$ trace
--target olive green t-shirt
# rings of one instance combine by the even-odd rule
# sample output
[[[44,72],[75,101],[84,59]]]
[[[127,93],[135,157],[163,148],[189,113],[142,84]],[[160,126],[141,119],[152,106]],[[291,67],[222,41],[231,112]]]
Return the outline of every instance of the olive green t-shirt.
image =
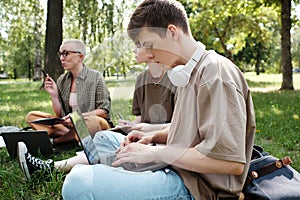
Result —
[[[132,108],[132,114],[137,116],[141,116],[141,122],[154,124],[159,123],[167,123],[171,122],[172,117],[175,104],[175,98],[176,88],[170,81],[166,73],[163,76],[159,81],[154,81],[149,73],[149,69],[146,69],[138,76],[136,81],[134,94]]]

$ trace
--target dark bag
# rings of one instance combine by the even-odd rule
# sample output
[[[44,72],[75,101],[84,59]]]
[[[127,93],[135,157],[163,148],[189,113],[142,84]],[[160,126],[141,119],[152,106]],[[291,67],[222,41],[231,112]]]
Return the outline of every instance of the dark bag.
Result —
[[[300,174],[296,170],[289,166],[292,162],[288,156],[281,159],[276,158],[264,151],[260,146],[254,145],[253,149],[252,158],[249,169],[248,174],[244,187],[243,192],[245,196],[245,199],[264,200],[300,200]]]

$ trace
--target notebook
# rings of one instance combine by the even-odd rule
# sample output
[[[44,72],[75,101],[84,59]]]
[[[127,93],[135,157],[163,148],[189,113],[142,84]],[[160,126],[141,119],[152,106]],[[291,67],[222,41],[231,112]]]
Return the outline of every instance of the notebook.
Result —
[[[88,129],[79,111],[75,111],[70,114],[70,118],[72,122],[73,126],[78,137],[81,145],[89,163],[90,164],[96,164],[91,162],[93,159],[89,156],[93,156],[94,159],[96,155],[97,156],[97,160],[100,160],[101,164],[103,164],[111,166],[111,165],[114,161],[116,156],[116,154],[109,155],[105,155],[93,154],[86,149],[83,144],[82,140],[89,135]],[[139,172],[148,170],[153,171],[164,168],[169,165],[165,163],[156,163],[152,162],[152,163],[143,164],[131,163],[125,163],[121,165],[125,170]],[[88,144],[91,145],[95,145],[92,141]],[[93,149],[97,149],[95,148],[90,148]]]
[[[1,132],[1,136],[2,136],[6,146],[6,148],[11,158],[16,158],[17,156],[17,144],[20,140],[21,141],[25,143],[30,154],[37,156],[39,151],[43,156],[50,158],[53,153],[52,143],[50,141],[47,131],[16,131],[14,132]]]
[[[65,121],[63,118],[41,118],[43,119],[39,119],[29,122],[31,123],[38,124],[49,125],[53,125],[51,126],[58,124],[60,124]]]

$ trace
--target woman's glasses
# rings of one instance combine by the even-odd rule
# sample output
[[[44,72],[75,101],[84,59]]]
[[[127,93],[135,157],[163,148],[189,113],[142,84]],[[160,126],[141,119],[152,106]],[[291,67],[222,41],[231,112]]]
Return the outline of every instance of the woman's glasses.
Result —
[[[57,52],[58,57],[60,58],[62,55],[64,59],[66,57],[71,53],[76,53],[81,54],[81,52],[77,51],[69,51],[65,50],[61,52]]]

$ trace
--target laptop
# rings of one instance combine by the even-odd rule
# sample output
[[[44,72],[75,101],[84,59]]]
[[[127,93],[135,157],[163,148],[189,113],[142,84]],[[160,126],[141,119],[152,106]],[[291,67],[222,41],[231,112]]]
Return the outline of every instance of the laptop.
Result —
[[[92,160],[97,160],[102,164],[112,166],[110,165],[114,162],[116,155],[117,154],[107,155],[100,155],[94,152],[88,152],[90,151],[84,147],[83,143],[83,139],[88,136],[90,135],[88,131],[88,129],[79,111],[75,111],[70,114],[70,118],[73,125],[75,131],[79,139],[79,142],[82,147],[85,154],[90,165],[91,164],[97,164],[92,162]],[[153,162],[144,164],[130,163],[125,163],[120,166],[125,169],[125,170],[137,172],[145,171],[149,170],[151,171],[155,171],[161,169],[162,169],[168,166],[166,163],[160,163]],[[88,144],[91,145],[95,145],[92,141]],[[97,149],[94,147],[90,149]],[[90,157],[93,156],[93,159]],[[96,155],[96,159],[95,158]]]
[[[30,154],[37,156],[39,152],[40,153],[44,156],[48,158],[50,158],[53,153],[52,143],[50,141],[47,131],[15,131],[11,132],[1,132],[1,136],[2,136],[6,146],[6,148],[11,158],[16,158],[17,156],[17,143],[21,141],[25,143]]]

